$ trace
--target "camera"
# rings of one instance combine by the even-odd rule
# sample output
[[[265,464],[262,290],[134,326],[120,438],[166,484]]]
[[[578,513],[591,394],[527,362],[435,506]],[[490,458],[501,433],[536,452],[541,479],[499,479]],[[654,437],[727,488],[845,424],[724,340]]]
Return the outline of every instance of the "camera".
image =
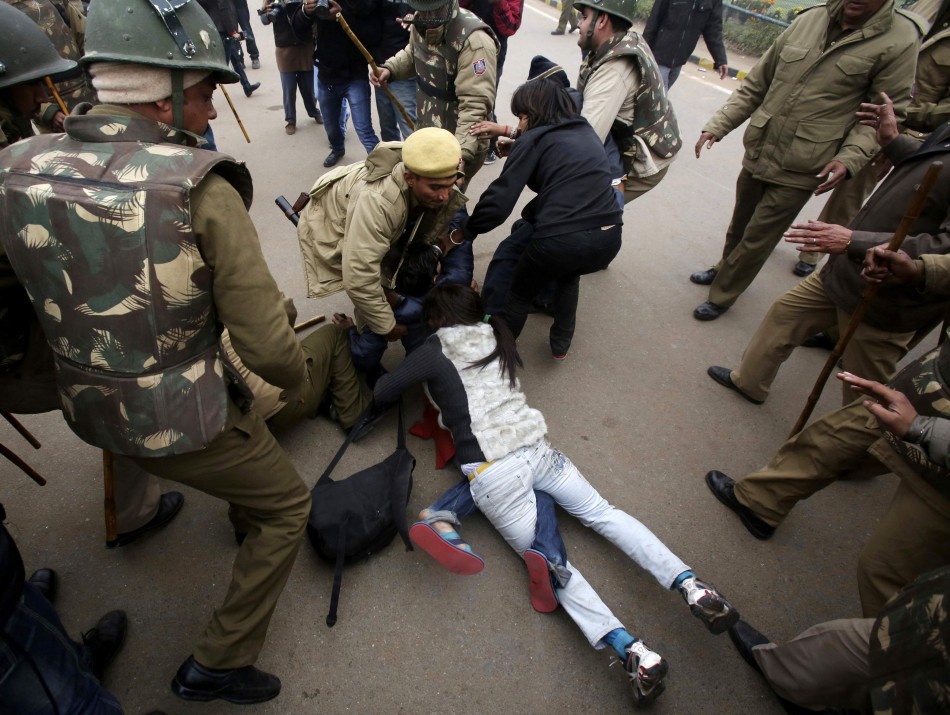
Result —
[[[271,21],[275,20],[278,16],[285,8],[286,4],[286,0],[273,0],[265,7],[257,10],[257,14],[262,17],[266,15],[271,19]]]
[[[329,0],[316,0],[315,15],[319,20],[329,20],[331,17],[329,6]]]

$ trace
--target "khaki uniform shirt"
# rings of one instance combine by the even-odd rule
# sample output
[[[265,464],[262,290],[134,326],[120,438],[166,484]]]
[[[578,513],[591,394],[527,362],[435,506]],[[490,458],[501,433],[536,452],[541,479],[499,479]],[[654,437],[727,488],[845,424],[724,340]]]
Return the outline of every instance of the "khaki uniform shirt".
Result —
[[[818,6],[802,12],[768,50],[721,109],[702,128],[720,139],[749,119],[743,139],[746,148],[742,166],[758,180],[795,188],[814,189],[822,180],[815,176],[829,161],[840,161],[853,177],[878,150],[873,129],[857,123],[855,114],[861,102],[877,102],[882,91],[892,98],[899,122],[903,120],[910,97],[920,34],[919,26],[896,10],[893,0],[889,1],[857,30],[823,50],[830,17],[839,17],[844,0],[832,0],[825,6]]]

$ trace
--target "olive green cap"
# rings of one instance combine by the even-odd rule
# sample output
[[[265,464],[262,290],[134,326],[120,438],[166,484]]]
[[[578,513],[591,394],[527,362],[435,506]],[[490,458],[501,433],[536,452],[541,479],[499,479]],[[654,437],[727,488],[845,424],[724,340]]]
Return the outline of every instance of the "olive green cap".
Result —
[[[76,62],[61,57],[45,33],[26,14],[4,2],[0,2],[0,88],[36,81],[48,76],[55,80],[64,79],[79,74],[79,68]]]
[[[84,64],[99,62],[120,62],[165,67],[171,70],[206,70],[213,73],[215,81],[219,83],[233,83],[239,81],[238,75],[229,68],[221,38],[212,20],[196,0],[99,0],[90,5],[87,21],[85,44],[86,53],[80,61]]]
[[[584,6],[590,7],[596,11],[615,16],[628,21],[632,24],[634,21],[634,14],[636,6],[636,0],[575,0],[574,7],[577,8]]]

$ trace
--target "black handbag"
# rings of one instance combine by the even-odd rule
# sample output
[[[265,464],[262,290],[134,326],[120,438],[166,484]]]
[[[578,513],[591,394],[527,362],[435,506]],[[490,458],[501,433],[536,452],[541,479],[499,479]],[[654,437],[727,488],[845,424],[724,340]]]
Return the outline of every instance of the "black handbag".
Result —
[[[360,561],[381,550],[393,541],[397,533],[402,537],[408,551],[412,550],[406,515],[411,488],[415,459],[406,447],[403,405],[399,399],[397,449],[382,462],[362,470],[344,479],[334,481],[329,476],[345,452],[358,428],[370,415],[372,406],[354,427],[312,490],[312,506],[307,525],[308,536],[318,555],[335,566],[334,578],[329,612],[326,619],[328,627],[335,625],[344,565]]]

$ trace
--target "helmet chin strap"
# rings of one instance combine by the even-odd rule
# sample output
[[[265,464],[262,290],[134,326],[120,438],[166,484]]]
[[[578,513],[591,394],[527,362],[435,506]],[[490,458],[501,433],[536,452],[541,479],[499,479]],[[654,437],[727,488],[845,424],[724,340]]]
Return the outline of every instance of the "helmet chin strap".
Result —
[[[594,49],[592,36],[597,22],[602,13],[598,10],[593,10],[593,15],[588,25],[585,36],[583,49],[589,52],[593,52]]]
[[[171,76],[173,122],[176,129],[184,130],[184,95],[183,80],[184,70],[180,69],[171,69]]]

